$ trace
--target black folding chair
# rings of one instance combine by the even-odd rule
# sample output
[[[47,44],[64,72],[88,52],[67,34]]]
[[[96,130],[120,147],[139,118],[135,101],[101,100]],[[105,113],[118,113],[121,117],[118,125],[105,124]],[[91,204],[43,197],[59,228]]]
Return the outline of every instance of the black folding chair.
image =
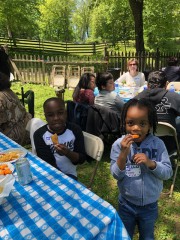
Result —
[[[25,106],[26,103],[28,106],[28,111],[32,116],[33,119],[34,115],[34,91],[30,90],[29,90],[24,93],[24,89],[25,88],[21,87],[21,96],[22,96],[21,100],[23,105]]]
[[[86,132],[93,134],[103,139],[104,142],[110,143],[119,137],[120,137],[121,133],[120,132],[120,121],[119,114],[111,109],[104,106],[99,106],[101,105],[94,104],[88,109],[88,113],[86,127]]]

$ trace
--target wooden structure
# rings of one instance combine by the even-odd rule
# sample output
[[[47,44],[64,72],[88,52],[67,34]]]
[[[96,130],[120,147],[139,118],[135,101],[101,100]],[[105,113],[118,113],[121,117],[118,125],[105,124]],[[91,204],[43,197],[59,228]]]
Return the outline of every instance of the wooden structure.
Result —
[[[156,52],[148,52],[139,53],[131,52],[127,53],[119,52],[106,52],[107,56],[97,55],[91,56],[81,55],[83,56],[71,55],[66,56],[62,55],[48,55],[50,56],[39,55],[17,54],[10,56],[15,67],[14,70],[15,71],[14,75],[16,80],[20,80],[24,83],[28,83],[51,84],[52,82],[52,77],[51,73],[54,65],[58,65],[61,69],[65,65],[65,82],[69,84],[67,77],[76,76],[76,80],[82,73],[87,72],[94,72],[94,73],[107,71],[109,70],[113,72],[119,69],[121,74],[127,71],[127,61],[131,58],[137,58],[139,62],[139,70],[145,73],[154,70],[158,70],[168,65],[166,62],[169,56],[175,56],[180,59],[180,53],[162,53],[158,51]],[[80,68],[80,73],[78,69],[78,74],[72,73],[72,69],[76,68]],[[62,70],[59,71],[57,75],[61,75]],[[76,81],[74,81],[72,88],[74,86]],[[59,80],[55,81],[58,82]]]
[[[68,66],[67,79],[67,85],[66,87],[70,89],[74,89],[77,85],[79,81],[81,74],[80,70],[80,66],[76,66],[70,65]]]
[[[79,80],[81,73],[81,68],[84,71],[88,71],[93,70],[97,72],[101,72],[106,71],[107,67],[107,61],[104,60],[102,56],[98,56],[91,59],[90,57],[84,56],[80,58],[76,56],[68,56],[66,59],[65,56],[46,56],[46,58],[42,56],[18,54],[13,56],[12,59],[13,65],[17,67],[14,68],[14,76],[16,80],[20,80],[23,83],[34,83],[47,85],[51,84],[52,86],[63,87],[64,83],[63,82],[65,77],[65,85],[70,84],[72,89]],[[77,80],[72,82],[72,77]]]
[[[65,88],[66,71],[66,66],[64,65],[54,65],[52,66],[51,79],[51,83],[53,87]]]
[[[94,66],[90,66],[86,67],[81,67],[81,75],[84,73],[94,73],[95,69],[94,70]]]

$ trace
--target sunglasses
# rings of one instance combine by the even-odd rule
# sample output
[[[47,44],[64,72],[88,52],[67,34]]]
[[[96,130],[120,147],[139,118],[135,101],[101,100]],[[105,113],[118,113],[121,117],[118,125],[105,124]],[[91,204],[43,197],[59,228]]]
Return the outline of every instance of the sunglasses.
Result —
[[[129,64],[129,66],[136,66],[138,64]]]

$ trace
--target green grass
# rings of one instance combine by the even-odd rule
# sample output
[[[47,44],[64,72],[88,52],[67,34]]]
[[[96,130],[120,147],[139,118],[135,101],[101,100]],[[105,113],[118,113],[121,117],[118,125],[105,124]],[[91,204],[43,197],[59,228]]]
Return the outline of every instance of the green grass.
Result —
[[[162,194],[159,201],[159,217],[156,226],[155,232],[156,240],[176,240],[180,239],[180,170],[178,173],[173,196],[172,198]],[[113,205],[117,210],[117,205],[118,191],[115,179],[111,176],[110,171],[110,162],[109,155],[111,146],[107,145],[106,144],[104,153],[101,161],[99,165],[97,173],[92,190],[98,195]],[[48,98],[55,96],[55,92],[53,88],[46,86],[30,84],[23,85],[19,83],[12,83],[12,89],[17,93],[21,93],[21,86],[23,86],[25,91],[32,89],[35,93],[35,117],[40,117],[38,118],[44,119],[42,107],[43,102]],[[78,166],[78,175],[79,179],[83,184],[88,185],[89,179],[94,166],[95,166],[95,161]],[[164,192],[168,191],[172,181],[172,179],[164,182]],[[65,100],[71,99],[72,95],[72,91],[66,89],[65,96]],[[134,239],[137,240],[139,235],[137,233]]]

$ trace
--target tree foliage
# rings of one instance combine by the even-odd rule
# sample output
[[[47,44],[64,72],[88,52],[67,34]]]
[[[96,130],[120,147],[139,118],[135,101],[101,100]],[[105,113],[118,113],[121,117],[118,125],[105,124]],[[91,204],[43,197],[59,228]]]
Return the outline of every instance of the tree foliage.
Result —
[[[132,38],[133,28],[132,22],[133,22],[132,16],[130,11],[129,6],[127,1],[119,0],[105,0],[107,1],[103,1],[95,8],[94,9],[92,14],[91,29],[91,35],[92,39],[96,39],[102,41],[106,41],[111,42],[114,44],[118,42],[119,41],[125,41],[131,38]]]
[[[144,33],[147,39],[147,46],[150,50],[154,50],[158,48],[161,50],[167,50],[168,48],[169,52],[172,48],[174,48],[173,38],[178,37],[180,37],[180,12],[179,3],[176,1],[170,0],[172,1],[160,0],[158,1],[154,0],[148,1],[150,0],[143,0],[145,1],[144,18]]]
[[[48,40],[52,41],[77,42],[87,42],[104,41],[116,44],[119,40],[125,43],[130,40],[135,40],[136,50],[141,51],[145,49],[154,50],[158,48],[161,50],[169,50],[174,49],[174,39],[180,37],[180,11],[178,1],[174,0],[169,1],[164,0],[82,0],[8,0],[0,0],[0,30],[1,36],[9,37],[13,39],[18,38],[26,38]]]
[[[79,1],[74,12],[73,11],[72,21],[74,28],[74,33],[75,41],[78,42],[85,42],[90,36],[90,25],[91,17],[93,6],[94,5],[92,1],[93,0],[89,0],[85,1],[81,0],[82,1]]]
[[[38,29],[37,20],[39,17],[39,6],[40,0],[30,0],[32,1],[26,0],[0,0],[0,26],[1,34],[12,38],[28,38],[37,37],[38,35]]]
[[[67,42],[73,40],[73,27],[71,21],[72,17],[72,13],[75,7],[75,3],[74,0],[68,0],[70,1],[62,0],[45,0],[44,4],[40,6],[41,17],[39,23],[41,38],[48,40],[57,41],[63,41]]]

